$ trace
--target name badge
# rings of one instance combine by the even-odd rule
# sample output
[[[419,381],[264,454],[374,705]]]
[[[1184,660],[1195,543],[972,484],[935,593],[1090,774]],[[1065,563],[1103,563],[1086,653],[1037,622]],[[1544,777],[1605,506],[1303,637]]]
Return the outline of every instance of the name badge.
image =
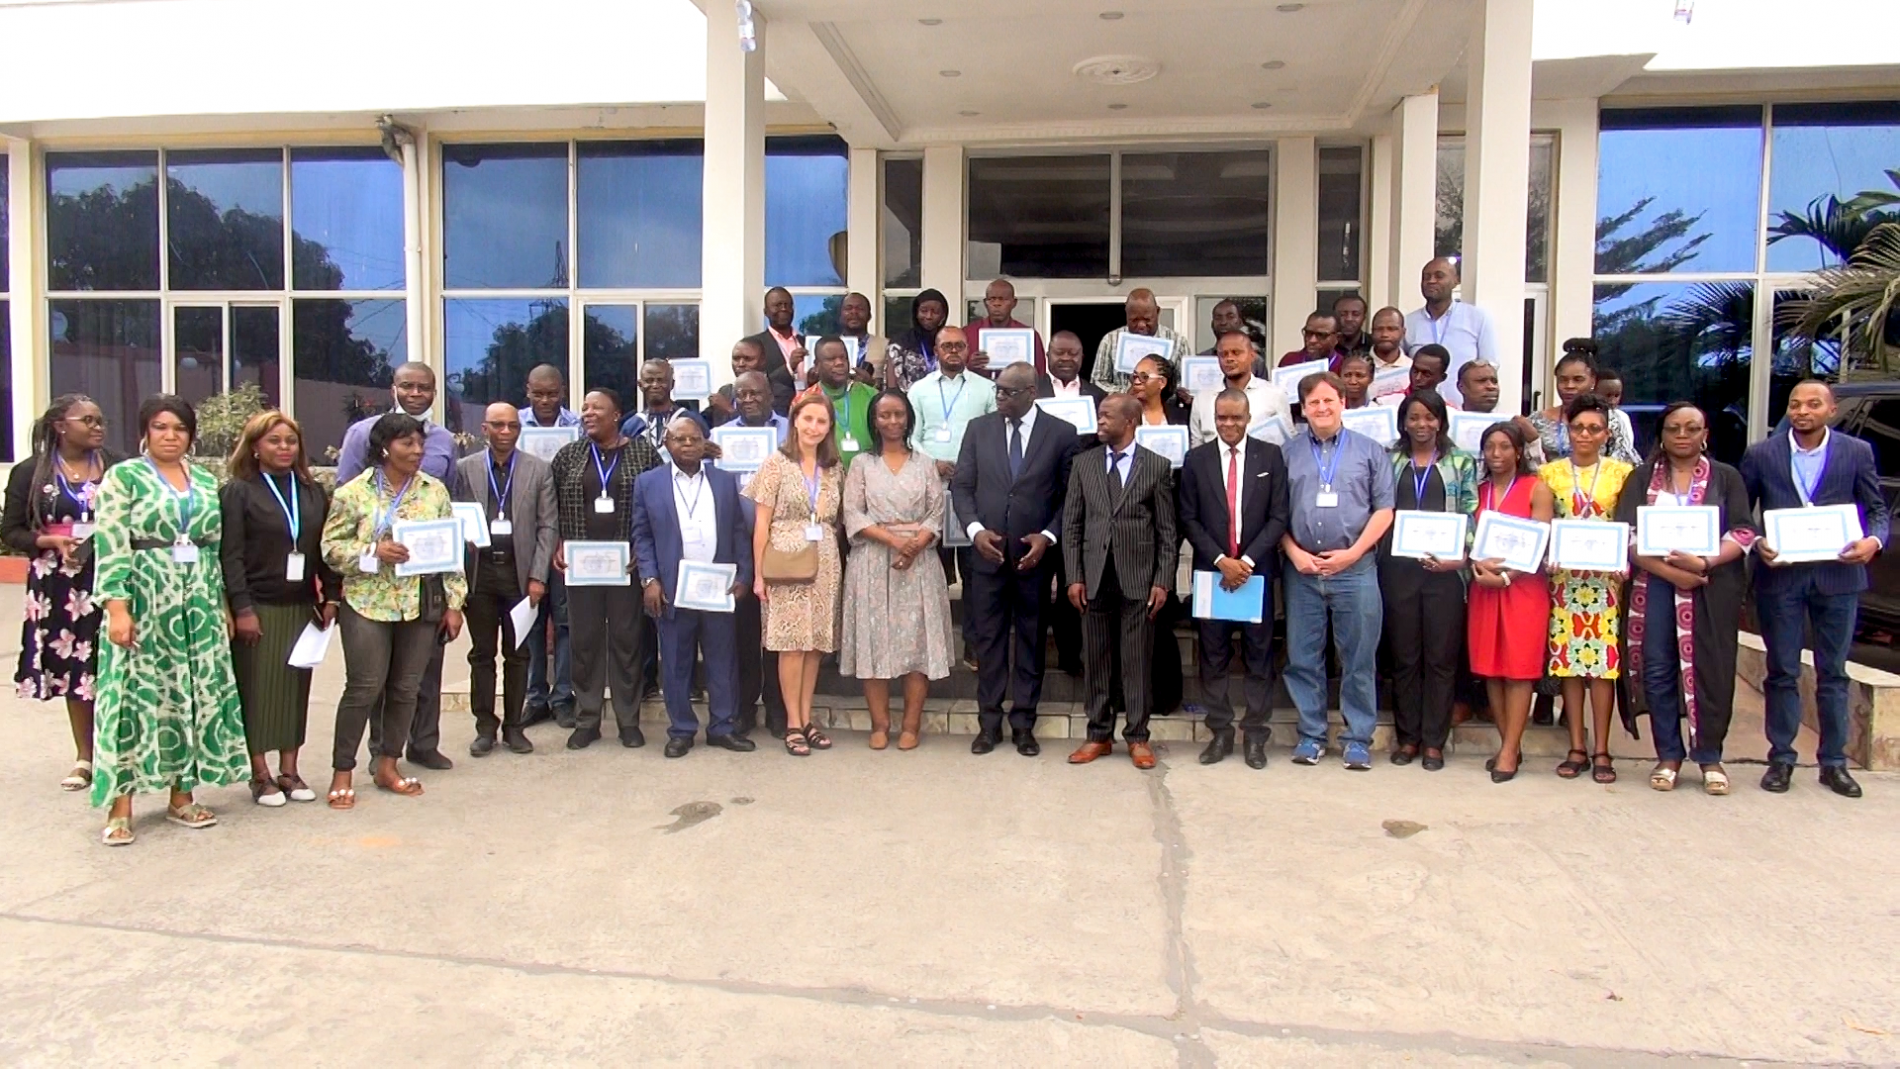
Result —
[[[808,523],[805,527],[805,540],[809,542],[820,542],[824,536],[824,529],[822,525],[817,523]]]
[[[847,435],[841,441],[841,450],[845,452],[854,452],[859,451],[859,444],[855,437]]]
[[[1324,491],[1316,493],[1315,506],[1321,508],[1327,508],[1338,507],[1339,499],[1337,492]]]
[[[199,549],[195,544],[188,542],[180,542],[173,545],[171,555],[173,562],[179,564],[195,564],[199,558]]]
[[[614,503],[611,497],[604,494],[595,499],[593,508],[595,513],[604,514],[612,514],[615,510]]]
[[[305,556],[297,551],[287,554],[286,563],[286,581],[293,583],[302,582],[305,577]]]
[[[936,429],[933,435],[933,440],[938,443],[949,443],[952,438],[950,430],[946,427],[941,427]]]
[[[358,566],[360,572],[366,574],[376,574],[380,568],[380,561],[372,550],[359,557]]]
[[[696,527],[689,527],[682,531],[682,539],[684,544],[698,546],[705,542],[704,531]]]
[[[512,535],[512,522],[505,518],[498,518],[490,522],[489,527],[491,535]]]
[[[72,537],[77,540],[84,540],[90,538],[94,532],[95,524],[88,522],[75,522],[72,526]]]

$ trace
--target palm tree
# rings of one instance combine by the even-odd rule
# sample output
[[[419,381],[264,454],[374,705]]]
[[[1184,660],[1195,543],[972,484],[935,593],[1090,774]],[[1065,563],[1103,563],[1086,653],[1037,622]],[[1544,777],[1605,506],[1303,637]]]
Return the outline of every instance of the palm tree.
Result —
[[[1895,336],[1900,334],[1900,221],[1890,220],[1878,222],[1843,265],[1817,270],[1811,296],[1790,303],[1788,315],[1795,320],[1794,333],[1814,343],[1835,335],[1844,338],[1843,364],[1871,369],[1889,377],[1900,370],[1900,361],[1895,361]]]

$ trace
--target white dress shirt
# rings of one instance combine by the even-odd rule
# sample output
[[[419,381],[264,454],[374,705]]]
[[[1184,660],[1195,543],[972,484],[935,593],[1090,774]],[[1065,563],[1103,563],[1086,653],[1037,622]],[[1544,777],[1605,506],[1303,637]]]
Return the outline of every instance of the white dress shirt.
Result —
[[[1229,520],[1228,538],[1231,544],[1239,544],[1241,526],[1248,483],[1247,458],[1247,439],[1243,438],[1239,444],[1231,446],[1221,441],[1218,450],[1220,487],[1223,501],[1227,495],[1226,482],[1230,457],[1238,457],[1238,468],[1235,496]],[[1247,564],[1250,569],[1256,566],[1250,555],[1242,554],[1238,559]],[[1215,558],[1216,564],[1228,557],[1225,552]]]
[[[1258,376],[1251,376],[1243,391],[1248,395],[1250,412],[1249,427],[1276,415],[1288,428],[1293,426],[1291,407],[1285,391],[1269,380]],[[1215,405],[1220,391],[1208,390],[1195,395],[1191,408],[1188,425],[1192,446],[1198,446],[1218,438],[1215,420]]]
[[[703,468],[690,476],[674,467],[672,477],[672,487],[681,537],[683,559],[704,563],[712,562],[715,556],[717,543],[716,507],[708,490]]]

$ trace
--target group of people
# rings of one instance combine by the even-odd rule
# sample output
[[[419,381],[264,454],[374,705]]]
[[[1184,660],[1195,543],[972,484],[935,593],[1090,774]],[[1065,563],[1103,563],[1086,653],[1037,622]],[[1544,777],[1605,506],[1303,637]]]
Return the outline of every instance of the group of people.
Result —
[[[1316,765],[1327,753],[1330,633],[1347,769],[1370,769],[1379,680],[1388,676],[1396,733],[1390,761],[1439,770],[1458,701],[1487,701],[1500,733],[1490,778],[1514,778],[1538,681],[1560,687],[1572,746],[1556,773],[1612,783],[1611,718],[1649,712],[1659,759],[1649,783],[1668,791],[1689,759],[1711,795],[1730,788],[1722,767],[1748,558],[1767,656],[1768,791],[1789,789],[1799,724],[1801,653],[1813,629],[1822,782],[1847,796],[1845,656],[1867,562],[1885,546],[1889,521],[1867,445],[1828,430],[1833,394],[1819,381],[1793,389],[1787,431],[1749,448],[1739,471],[1707,457],[1708,416],[1686,401],[1664,411],[1657,448],[1641,463],[1589,349],[1568,350],[1556,370],[1560,405],[1527,416],[1497,415],[1472,455],[1451,442],[1451,408],[1490,413],[1499,395],[1482,312],[1448,300],[1456,268],[1434,260],[1421,279],[1427,306],[1407,316],[1350,298],[1312,319],[1292,363],[1332,362],[1300,378],[1296,405],[1273,380],[1231,301],[1215,309],[1220,389],[1182,390],[1180,341],[1119,371],[1112,333],[1087,370],[1080,338],[1059,331],[1029,359],[990,369],[982,331],[1015,324],[1007,281],[991,285],[983,320],[951,326],[940,294],[919,296],[911,334],[867,342],[868,301],[851,336],[788,337],[790,297],[768,295],[769,329],[732,347],[734,382],[699,405],[675,400],[665,360],[640,368],[637,409],[607,388],[586,391],[575,414],[558,368],[532,370],[523,406],[489,404],[471,456],[432,420],[436,377],[425,363],[394,371],[391,410],[352,424],[342,442],[333,495],[313,479],[297,421],[271,410],[246,423],[219,479],[190,458],[197,418],[188,402],[161,394],[140,407],[138,457],[108,451],[99,406],[78,395],[58,397],[34,426],[35,455],[12,469],[0,538],[31,558],[18,680],[22,695],[66,701],[77,757],[62,785],[109,809],[103,842],[130,844],[135,793],[168,791],[167,820],[196,829],[217,823],[195,789],[245,781],[259,806],[319,800],[300,772],[311,677],[294,652],[340,633],[347,682],[336,715],[327,805],[350,810],[365,730],[374,787],[404,797],[424,792],[400,762],[439,770],[442,649],[467,626],[475,755],[532,751],[528,725],[556,719],[577,751],[600,740],[608,690],[621,745],[644,746],[638,710],[657,674],[668,718],[666,757],[684,757],[697,742],[747,752],[759,722],[795,757],[833,746],[811,709],[823,663],[863,683],[874,749],[918,747],[929,684],[950,674],[960,640],[979,680],[976,755],[1010,744],[1031,757],[1050,629],[1063,667],[1084,676],[1089,730],[1068,761],[1087,764],[1114,752],[1116,719],[1133,765],[1154,767],[1148,720],[1180,700],[1178,561],[1184,545],[1197,575],[1194,618],[1207,765],[1241,750],[1249,767],[1266,766],[1277,614],[1285,618],[1285,685],[1300,714],[1292,761]],[[1393,521],[1406,510],[1524,519],[1624,521],[1652,503],[1718,506],[1723,537],[1715,556],[1636,554],[1616,571],[1514,570],[1498,559],[1395,555]],[[1832,561],[1784,564],[1761,537],[1756,511],[1842,503],[1857,508],[1864,532]],[[458,568],[411,575],[400,523],[458,520],[457,503],[484,517]],[[777,447],[754,465],[727,464],[717,440],[726,426],[767,431]],[[1400,437],[1391,445],[1345,428],[1345,413],[1367,402],[1394,404]],[[1167,340],[1151,293],[1135,291],[1123,331]],[[619,546],[625,575],[570,574],[568,556]],[[1137,442],[1143,428],[1184,426],[1189,446],[1177,462]],[[550,461],[519,447],[524,427],[574,427]],[[1073,424],[1038,401],[1085,398],[1095,418]],[[689,564],[720,569],[719,590],[682,589]],[[1369,383],[1397,368],[1405,385],[1368,400]],[[962,635],[952,625],[951,576],[961,578]],[[1244,680],[1238,724],[1230,685],[1236,658]]]

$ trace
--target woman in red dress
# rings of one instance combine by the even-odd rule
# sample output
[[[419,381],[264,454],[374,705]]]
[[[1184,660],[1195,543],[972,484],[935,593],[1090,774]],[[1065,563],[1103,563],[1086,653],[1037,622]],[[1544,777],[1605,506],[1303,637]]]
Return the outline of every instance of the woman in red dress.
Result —
[[[1499,753],[1486,763],[1494,784],[1514,778],[1521,760],[1521,740],[1527,725],[1535,683],[1544,674],[1551,607],[1547,580],[1542,571],[1525,573],[1506,568],[1495,559],[1471,561],[1473,581],[1468,594],[1467,639],[1472,674],[1484,679],[1500,735]],[[1554,513],[1554,499],[1528,460],[1525,436],[1512,422],[1502,422],[1487,428],[1481,439],[1484,481],[1480,484],[1474,526],[1489,509],[1514,517],[1549,523]]]

